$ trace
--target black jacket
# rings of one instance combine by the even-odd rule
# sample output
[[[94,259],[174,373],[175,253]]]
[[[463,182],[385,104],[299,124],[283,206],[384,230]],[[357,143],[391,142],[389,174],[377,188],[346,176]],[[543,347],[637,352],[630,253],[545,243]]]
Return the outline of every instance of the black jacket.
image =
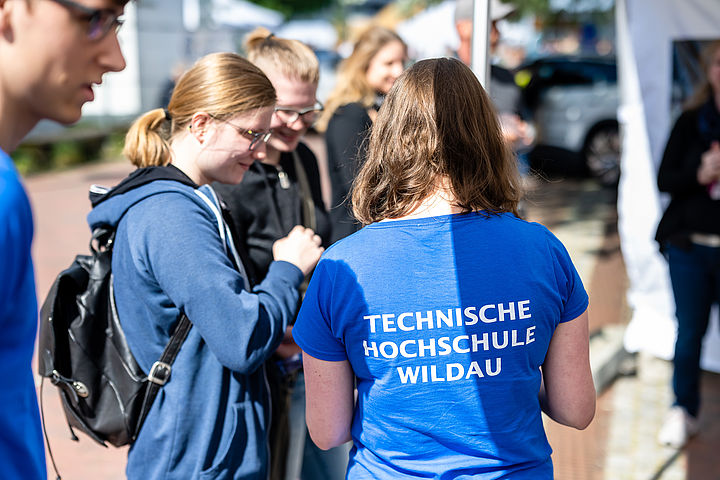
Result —
[[[359,103],[350,103],[337,109],[329,121],[325,135],[327,151],[329,176],[332,190],[330,218],[333,226],[332,243],[343,238],[359,229],[360,225],[354,218],[351,212],[349,193],[356,174],[367,153],[367,139],[372,123],[365,107]]]
[[[697,179],[697,171],[701,162],[701,155],[709,149],[712,141],[720,141],[720,132],[707,132],[708,128],[703,128],[701,119],[703,108],[708,109],[708,103],[702,107],[683,112],[677,120],[669,137],[658,174],[658,186],[660,191],[670,193],[671,201],[663,215],[657,229],[656,238],[662,248],[667,241],[681,247],[689,245],[689,235],[694,232],[716,234],[720,234],[720,200],[711,200],[706,186],[700,185]],[[711,115],[718,115],[713,103]]]
[[[287,235],[295,225],[304,225],[306,220],[302,218],[301,194],[292,153],[281,153],[279,168],[259,162],[254,163],[239,185],[230,185],[215,183],[213,187],[227,208],[231,219],[231,226],[235,240],[248,256],[251,281],[254,284],[264,278],[273,259],[272,246],[275,241]],[[330,245],[330,223],[323,203],[320,182],[320,177],[316,157],[305,144],[300,143],[296,150],[307,175],[314,204],[317,227],[315,231],[322,238],[324,248]],[[282,169],[287,176],[288,184],[282,185],[279,173]]]

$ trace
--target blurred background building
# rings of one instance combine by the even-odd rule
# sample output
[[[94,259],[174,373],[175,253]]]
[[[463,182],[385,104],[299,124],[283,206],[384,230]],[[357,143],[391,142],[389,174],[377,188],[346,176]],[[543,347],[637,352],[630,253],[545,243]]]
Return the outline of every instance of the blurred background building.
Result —
[[[348,55],[353,37],[368,23],[375,22],[397,29],[409,45],[412,60],[441,55],[452,55],[459,43],[452,19],[455,0],[316,0],[310,1],[288,0],[149,0],[130,3],[126,9],[126,21],[120,35],[128,66],[122,73],[108,76],[96,93],[96,100],[86,106],[81,124],[70,129],[102,131],[127,122],[141,112],[160,105],[169,78],[183,65],[188,65],[204,54],[215,51],[241,51],[242,36],[260,24],[285,37],[296,38],[309,44],[317,53],[323,65],[319,93],[321,101],[333,87],[334,71],[339,60]],[[499,24],[504,42],[497,61],[510,68],[517,68],[538,57],[550,55],[612,55],[614,48],[613,0],[521,0],[516,2],[517,12]],[[28,141],[51,140],[64,128],[43,122]]]

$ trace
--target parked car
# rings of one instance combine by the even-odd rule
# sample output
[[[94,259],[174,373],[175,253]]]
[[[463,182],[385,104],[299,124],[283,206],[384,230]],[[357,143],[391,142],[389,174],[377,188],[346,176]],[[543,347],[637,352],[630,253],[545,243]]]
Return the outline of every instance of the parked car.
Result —
[[[547,57],[534,60],[517,69],[516,78],[523,88],[523,98],[536,130],[535,147],[529,156],[532,165],[537,168],[549,167],[556,169],[563,165],[565,169],[583,169],[607,185],[616,184],[619,177],[620,153],[620,143],[617,113],[619,101],[616,63],[614,58]]]

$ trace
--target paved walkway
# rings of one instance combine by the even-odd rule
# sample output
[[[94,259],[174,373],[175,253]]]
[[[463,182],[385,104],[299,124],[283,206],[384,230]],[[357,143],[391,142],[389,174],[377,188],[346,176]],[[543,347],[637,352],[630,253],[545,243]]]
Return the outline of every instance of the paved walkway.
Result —
[[[702,431],[681,453],[655,445],[655,436],[670,400],[669,380],[670,368],[669,362],[639,355],[636,374],[619,378],[599,397],[596,419],[587,430],[580,432],[546,421],[549,438],[555,452],[556,480],[720,480],[720,375],[706,373],[703,379],[703,395],[704,409],[701,417]],[[590,317],[592,331],[599,332],[614,325],[622,327],[630,317],[625,302],[626,277],[615,226],[614,200],[612,193],[582,181],[552,181],[539,184],[527,205],[528,216],[545,224],[565,243],[579,270],[591,298]],[[39,298],[44,298],[55,275],[70,263],[75,254],[87,252],[88,230],[84,217],[90,209],[86,191],[91,183],[114,185],[132,169],[124,162],[98,164],[69,171],[32,177],[26,182],[35,211],[36,235],[34,250]],[[79,442],[72,442],[63,417],[55,388],[47,382],[43,397],[49,436],[56,461],[64,478],[76,480],[111,480],[124,478],[126,449],[104,449],[82,434]],[[49,463],[50,478],[55,478]]]
[[[126,176],[133,169],[129,162],[115,162],[91,165],[67,171],[30,177],[26,182],[34,211],[36,229],[33,249],[39,302],[43,301],[56,275],[70,264],[77,253],[88,253],[89,230],[85,218],[90,209],[88,187],[94,183],[111,186]],[[117,480],[125,478],[124,469],[127,453],[127,448],[104,448],[80,432],[80,442],[71,441],[56,388],[49,382],[45,382],[42,398],[45,412],[47,433],[57,466],[64,479],[73,480]],[[48,458],[48,479],[55,479],[50,460]]]
[[[587,430],[579,432],[546,420],[549,440],[554,449],[555,479],[562,480],[720,480],[720,375],[704,372],[702,382],[701,432],[682,452],[658,445],[655,438],[672,399],[670,384],[672,363],[639,353],[635,358],[635,374],[620,377],[599,395],[595,420]],[[627,282],[617,231],[614,192],[602,189],[586,181],[552,182],[540,185],[530,197],[528,216],[545,224],[563,241],[571,255],[590,295],[590,334],[601,334],[612,329],[623,328],[631,316],[625,301]]]

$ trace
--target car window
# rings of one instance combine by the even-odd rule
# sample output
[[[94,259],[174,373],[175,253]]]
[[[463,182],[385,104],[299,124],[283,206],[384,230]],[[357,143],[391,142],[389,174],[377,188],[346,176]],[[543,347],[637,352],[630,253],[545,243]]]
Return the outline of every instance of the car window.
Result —
[[[608,62],[559,60],[539,60],[519,70],[527,79],[524,91],[525,101],[529,108],[534,108],[542,95],[546,90],[552,87],[590,86],[597,84],[617,84],[616,64]]]
[[[537,81],[542,87],[559,86],[584,85],[590,85],[601,82],[616,83],[617,79],[616,70],[612,65],[595,64],[587,62],[571,62],[559,64],[548,64],[540,66],[537,71]]]

